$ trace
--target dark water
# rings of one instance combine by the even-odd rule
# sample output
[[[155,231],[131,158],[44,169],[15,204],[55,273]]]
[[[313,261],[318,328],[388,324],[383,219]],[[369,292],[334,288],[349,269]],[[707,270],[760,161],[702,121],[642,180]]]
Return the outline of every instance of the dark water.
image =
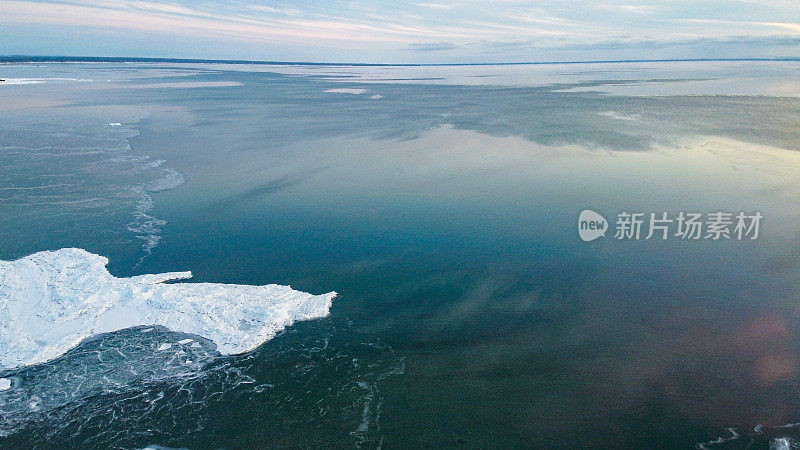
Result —
[[[455,68],[426,68],[442,79],[427,84],[414,69],[270,68],[243,71],[221,65],[119,64],[1,66],[3,78],[74,78],[94,81],[48,80],[44,83],[0,86],[0,259],[14,259],[39,250],[75,246],[109,257],[115,276],[191,269],[196,281],[255,284],[277,283],[314,293],[339,291],[329,318],[295,325],[251,354],[224,358],[201,346],[153,354],[151,343],[183,339],[167,330],[128,330],[91,340],[56,361],[3,374],[15,387],[0,394],[0,447],[141,447],[152,444],[190,448],[337,447],[686,447],[738,435],[717,445],[768,447],[799,434],[790,424],[800,421],[800,328],[798,322],[800,235],[800,114],[796,63],[662,64],[653,66],[615,65],[532,69],[508,74],[505,68],[479,68],[516,83],[475,84],[478,74]],[[764,218],[759,240],[687,241],[580,241],[576,231],[578,212],[590,208],[612,219],[620,212],[760,211]]]

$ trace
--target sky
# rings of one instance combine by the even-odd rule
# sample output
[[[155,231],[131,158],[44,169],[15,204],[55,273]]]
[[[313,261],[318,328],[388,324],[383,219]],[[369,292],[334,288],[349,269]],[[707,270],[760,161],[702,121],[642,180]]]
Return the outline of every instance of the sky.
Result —
[[[575,61],[643,59],[800,57],[800,0],[533,0],[419,0],[369,1],[357,0],[235,1],[95,0],[0,1],[0,55],[52,55],[196,58],[283,61],[375,63],[459,63]]]

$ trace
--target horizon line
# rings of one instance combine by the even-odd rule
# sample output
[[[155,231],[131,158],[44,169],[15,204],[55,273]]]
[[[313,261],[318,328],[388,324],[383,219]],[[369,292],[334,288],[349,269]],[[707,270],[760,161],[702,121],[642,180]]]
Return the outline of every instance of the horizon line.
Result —
[[[800,57],[748,58],[694,58],[638,59],[582,60],[548,61],[493,62],[464,63],[358,63],[336,62],[284,61],[233,59],[186,58],[107,56],[65,56],[43,55],[0,55],[0,64],[17,63],[45,63],[62,62],[66,63],[99,62],[190,63],[238,64],[247,65],[298,65],[321,66],[356,66],[377,67],[381,66],[398,67],[470,66],[511,65],[543,65],[576,64],[629,63],[664,62],[744,62],[748,61],[761,62],[800,61]]]

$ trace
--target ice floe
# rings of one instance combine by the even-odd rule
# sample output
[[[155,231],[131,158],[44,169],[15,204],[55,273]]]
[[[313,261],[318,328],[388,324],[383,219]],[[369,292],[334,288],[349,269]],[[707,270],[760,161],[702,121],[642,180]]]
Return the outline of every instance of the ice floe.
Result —
[[[54,251],[44,251],[13,261],[0,261],[0,349],[0,369],[10,369],[45,362],[58,357],[91,336],[142,325],[160,325],[175,331],[201,336],[214,342],[221,354],[237,354],[253,350],[296,321],[326,317],[336,292],[318,295],[297,291],[287,286],[271,285],[256,286],[212,283],[164,283],[191,278],[191,272],[177,272],[116,278],[106,270],[107,258],[76,248]]]
[[[324,91],[324,92],[329,93],[340,93],[358,95],[366,93],[367,91],[366,89],[354,88],[332,88]]]
[[[40,84],[45,83],[49,81],[55,81],[57,82],[64,81],[71,82],[69,81],[80,82],[90,82],[94,81],[89,79],[67,78],[8,78],[1,82],[0,81],[0,86],[5,85],[17,85]]]
[[[634,114],[628,115],[619,113],[615,111],[606,111],[598,114],[600,115],[609,118],[613,120],[629,121],[631,122],[639,120],[639,114]]]

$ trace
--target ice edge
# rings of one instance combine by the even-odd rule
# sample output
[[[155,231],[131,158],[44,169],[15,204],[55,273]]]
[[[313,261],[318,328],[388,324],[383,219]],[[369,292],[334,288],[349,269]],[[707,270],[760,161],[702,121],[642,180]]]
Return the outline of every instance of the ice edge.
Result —
[[[273,284],[259,286],[212,283],[163,283],[191,278],[191,272],[176,272],[120,278],[112,276],[107,270],[108,259],[81,249],[69,248],[53,251],[39,252],[14,261],[0,261],[0,369],[6,370],[47,362],[60,356],[92,336],[138,326],[159,325],[174,331],[198,335],[213,341],[221,354],[238,354],[252,351],[295,322],[326,317],[337,292],[315,295]]]

